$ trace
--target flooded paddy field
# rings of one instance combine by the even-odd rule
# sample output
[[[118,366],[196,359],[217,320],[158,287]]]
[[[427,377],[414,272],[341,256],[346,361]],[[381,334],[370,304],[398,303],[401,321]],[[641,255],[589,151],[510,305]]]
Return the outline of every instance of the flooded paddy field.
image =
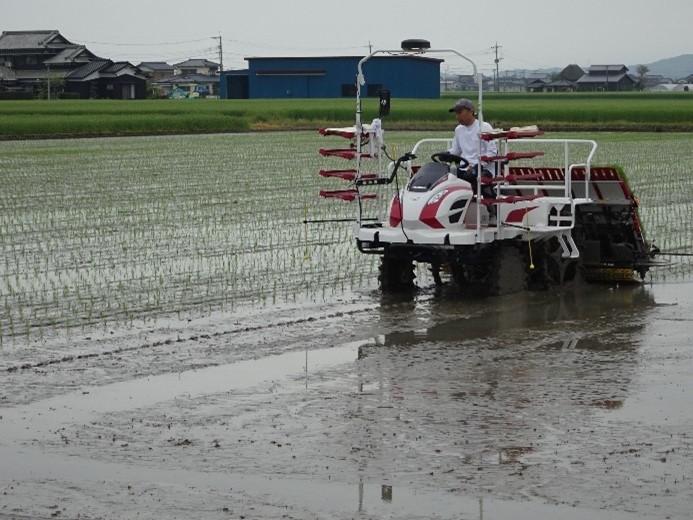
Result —
[[[417,272],[420,291],[408,297],[389,297],[377,291],[377,258],[360,256],[350,239],[349,223],[304,225],[302,221],[353,217],[353,206],[318,199],[321,137],[304,133],[0,143],[0,164],[5,188],[0,196],[0,335],[0,518],[339,518],[638,518],[689,518],[693,494],[693,352],[690,339],[693,304],[693,269],[689,256],[671,256],[672,265],[652,271],[642,285],[569,285],[556,290],[482,299],[462,298],[449,287],[437,289],[425,269]],[[663,251],[693,252],[691,225],[693,146],[690,135],[599,136],[598,164],[622,164],[641,203],[645,228]],[[395,137],[401,152],[415,138],[404,132]]]

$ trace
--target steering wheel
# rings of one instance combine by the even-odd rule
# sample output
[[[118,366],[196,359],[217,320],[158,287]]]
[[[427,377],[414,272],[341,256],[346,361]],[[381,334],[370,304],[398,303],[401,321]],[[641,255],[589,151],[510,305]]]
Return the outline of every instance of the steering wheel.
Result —
[[[457,163],[463,168],[467,168],[470,164],[467,160],[460,156],[447,152],[438,152],[431,155],[431,160],[435,162],[453,163]]]

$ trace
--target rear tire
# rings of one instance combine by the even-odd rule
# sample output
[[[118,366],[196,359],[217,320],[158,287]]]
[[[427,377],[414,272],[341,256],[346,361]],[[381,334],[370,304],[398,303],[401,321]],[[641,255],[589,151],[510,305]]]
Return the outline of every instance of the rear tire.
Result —
[[[567,258],[562,257],[563,251],[560,244],[556,238],[552,238],[546,245],[546,254],[545,258],[547,274],[553,284],[560,286],[575,279],[577,274],[577,269],[578,263],[577,259]]]

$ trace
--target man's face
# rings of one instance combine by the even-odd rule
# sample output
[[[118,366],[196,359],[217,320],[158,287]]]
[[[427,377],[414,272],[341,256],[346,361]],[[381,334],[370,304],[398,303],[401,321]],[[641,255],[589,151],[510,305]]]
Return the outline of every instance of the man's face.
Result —
[[[456,118],[459,124],[467,126],[473,122],[474,120],[473,112],[467,108],[463,108],[455,112]]]

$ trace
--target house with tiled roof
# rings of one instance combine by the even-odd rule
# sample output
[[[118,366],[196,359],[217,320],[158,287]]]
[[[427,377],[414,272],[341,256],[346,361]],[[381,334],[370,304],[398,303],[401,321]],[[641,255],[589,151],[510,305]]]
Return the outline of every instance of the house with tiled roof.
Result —
[[[174,67],[165,62],[151,61],[149,62],[142,62],[137,65],[137,68],[141,70],[150,80],[155,81],[168,77],[174,74]]]
[[[130,64],[114,68],[114,62],[94,55],[85,46],[73,43],[64,37],[56,30],[34,30],[30,31],[3,31],[0,35],[0,89],[36,93],[44,83],[50,84],[51,79],[64,83],[65,92],[77,93],[82,97],[102,97],[118,99],[144,98],[146,93],[146,77],[135,67]]]
[[[567,81],[573,83],[577,82],[580,78],[584,76],[585,72],[579,65],[575,64],[570,64],[558,73],[558,79]]]
[[[161,89],[164,94],[170,97],[176,97],[180,96],[191,97],[198,97],[217,96],[219,93],[219,76],[217,73],[220,65],[205,59],[190,59],[173,65],[173,73],[157,80],[152,84]]]
[[[184,92],[187,97],[193,97],[200,96],[204,97],[211,96],[217,96],[219,93],[219,76],[206,74],[192,73],[184,73],[182,74],[176,74],[153,82],[153,85],[161,89],[164,94],[169,95],[173,92]]]
[[[143,99],[146,95],[146,79],[138,68],[127,62],[114,62],[110,60],[96,60],[88,63],[79,68],[68,73],[65,78],[67,92],[77,93],[81,99],[95,98],[100,99]]]
[[[628,73],[628,68],[624,65],[619,64],[615,65],[594,65],[590,66],[587,73],[576,81],[578,91],[625,91],[634,90],[638,82],[636,78]]]
[[[570,64],[562,70],[552,79],[544,83],[540,91],[547,92],[572,92],[577,90],[577,81],[586,74],[582,68],[575,64]]]
[[[215,75],[219,69],[219,64],[205,59],[188,59],[188,60],[175,64],[174,65],[174,74],[192,74]]]

